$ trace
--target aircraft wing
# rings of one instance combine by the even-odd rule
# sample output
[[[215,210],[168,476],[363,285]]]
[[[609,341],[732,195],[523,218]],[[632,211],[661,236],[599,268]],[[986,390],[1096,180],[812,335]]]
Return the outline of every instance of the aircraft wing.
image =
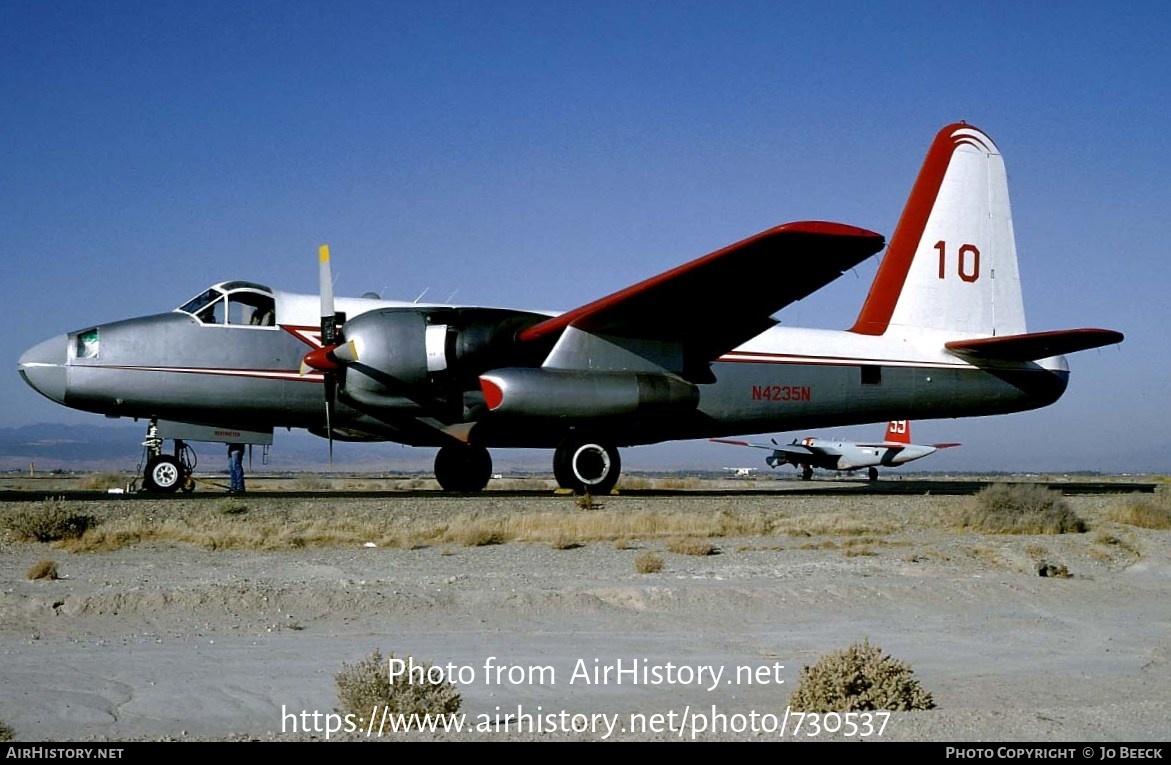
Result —
[[[797,222],[778,226],[526,329],[517,336],[523,343],[549,337],[570,327],[594,335],[681,345],[684,358],[710,361],[776,323],[769,317],[786,306],[813,293],[885,246],[884,236],[867,230],[831,222]]]
[[[1112,330],[1084,328],[954,341],[945,343],[945,347],[952,352],[966,356],[1017,361],[1032,361],[1121,342],[1124,338],[1123,334]]]
[[[822,447],[812,447],[801,444],[785,444],[773,446],[775,452],[799,459],[805,457],[831,455],[839,455],[838,451],[834,449],[829,449]]]
[[[728,439],[715,438],[711,438],[710,441],[718,443],[750,447],[768,449],[772,450],[776,449],[776,445],[772,444],[754,443],[745,441]]]

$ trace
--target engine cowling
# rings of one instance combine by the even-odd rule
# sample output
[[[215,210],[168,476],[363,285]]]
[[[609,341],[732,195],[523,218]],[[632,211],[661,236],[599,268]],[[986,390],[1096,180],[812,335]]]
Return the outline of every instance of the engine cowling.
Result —
[[[462,391],[478,389],[477,375],[492,366],[528,361],[523,355],[540,349],[517,348],[515,338],[518,331],[548,317],[528,313],[493,309],[420,307],[380,309],[359,315],[345,323],[342,329],[343,343],[333,353],[346,366],[342,395],[357,404],[375,408],[426,409],[448,405],[462,406]]]
[[[535,368],[512,368],[494,370],[479,376],[487,407],[494,413],[524,417],[584,419],[692,410],[698,405],[699,395],[696,386],[678,377],[667,374],[560,371]]]

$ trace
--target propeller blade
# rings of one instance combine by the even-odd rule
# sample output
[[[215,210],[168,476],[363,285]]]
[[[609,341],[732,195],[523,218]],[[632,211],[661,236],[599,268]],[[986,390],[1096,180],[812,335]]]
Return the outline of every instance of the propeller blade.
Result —
[[[336,388],[332,375],[326,373],[324,380],[326,403],[326,430],[328,443],[329,459],[329,469],[332,473],[333,465],[333,435],[332,424],[334,411],[334,400]]]
[[[324,244],[319,247],[319,286],[321,310],[321,322],[322,344],[327,347],[332,346],[336,340],[336,319],[330,261],[329,246]]]
[[[328,357],[338,339],[337,322],[334,300],[329,247],[323,244],[319,248],[319,283],[321,318],[321,336],[322,348],[305,355],[302,364],[323,371],[325,402],[326,432],[329,445],[329,470],[333,468],[333,423],[337,383],[335,373],[339,367]]]

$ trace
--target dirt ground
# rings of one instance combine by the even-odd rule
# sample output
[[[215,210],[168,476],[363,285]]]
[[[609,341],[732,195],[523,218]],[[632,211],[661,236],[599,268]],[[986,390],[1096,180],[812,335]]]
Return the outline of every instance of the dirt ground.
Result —
[[[683,494],[672,497],[607,497],[607,512],[752,512],[818,519],[847,514],[887,530],[880,534],[843,531],[712,538],[715,555],[669,553],[667,539],[652,534],[620,544],[602,539],[567,545],[513,541],[491,545],[427,544],[414,549],[366,545],[257,551],[155,541],[106,552],[68,553],[48,543],[0,541],[0,717],[22,741],[379,739],[378,725],[363,718],[361,730],[338,732],[336,672],[375,650],[445,666],[461,692],[464,731],[392,735],[382,719],[382,739],[469,740],[792,740],[1115,742],[1167,742],[1171,701],[1171,534],[1114,523],[1106,515],[1119,496],[1068,497],[1069,505],[1091,525],[1085,534],[1001,535],[955,530],[939,521],[963,497],[869,496],[837,498]],[[785,707],[805,665],[863,639],[909,665],[937,708],[868,718],[786,716]],[[551,498],[529,497],[426,499],[415,496],[318,500],[322,513],[340,516],[371,505],[402,522],[548,510]],[[42,558],[56,561],[61,579],[28,580],[25,573]],[[640,574],[634,560],[649,551],[663,558],[662,571]],[[282,502],[279,496],[247,497],[256,510]],[[158,503],[157,514],[174,513],[175,501]],[[566,513],[587,512],[558,497]]]

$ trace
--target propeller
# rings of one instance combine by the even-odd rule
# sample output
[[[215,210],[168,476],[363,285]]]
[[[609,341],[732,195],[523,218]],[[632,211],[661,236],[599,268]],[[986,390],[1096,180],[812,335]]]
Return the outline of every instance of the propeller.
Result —
[[[335,312],[329,249],[328,245],[320,245],[319,250],[319,278],[321,347],[307,353],[302,359],[302,373],[309,367],[323,373],[327,438],[329,443],[329,463],[332,471],[333,447],[333,423],[338,379],[338,374],[342,368],[335,355],[341,336],[339,326],[341,317]]]

